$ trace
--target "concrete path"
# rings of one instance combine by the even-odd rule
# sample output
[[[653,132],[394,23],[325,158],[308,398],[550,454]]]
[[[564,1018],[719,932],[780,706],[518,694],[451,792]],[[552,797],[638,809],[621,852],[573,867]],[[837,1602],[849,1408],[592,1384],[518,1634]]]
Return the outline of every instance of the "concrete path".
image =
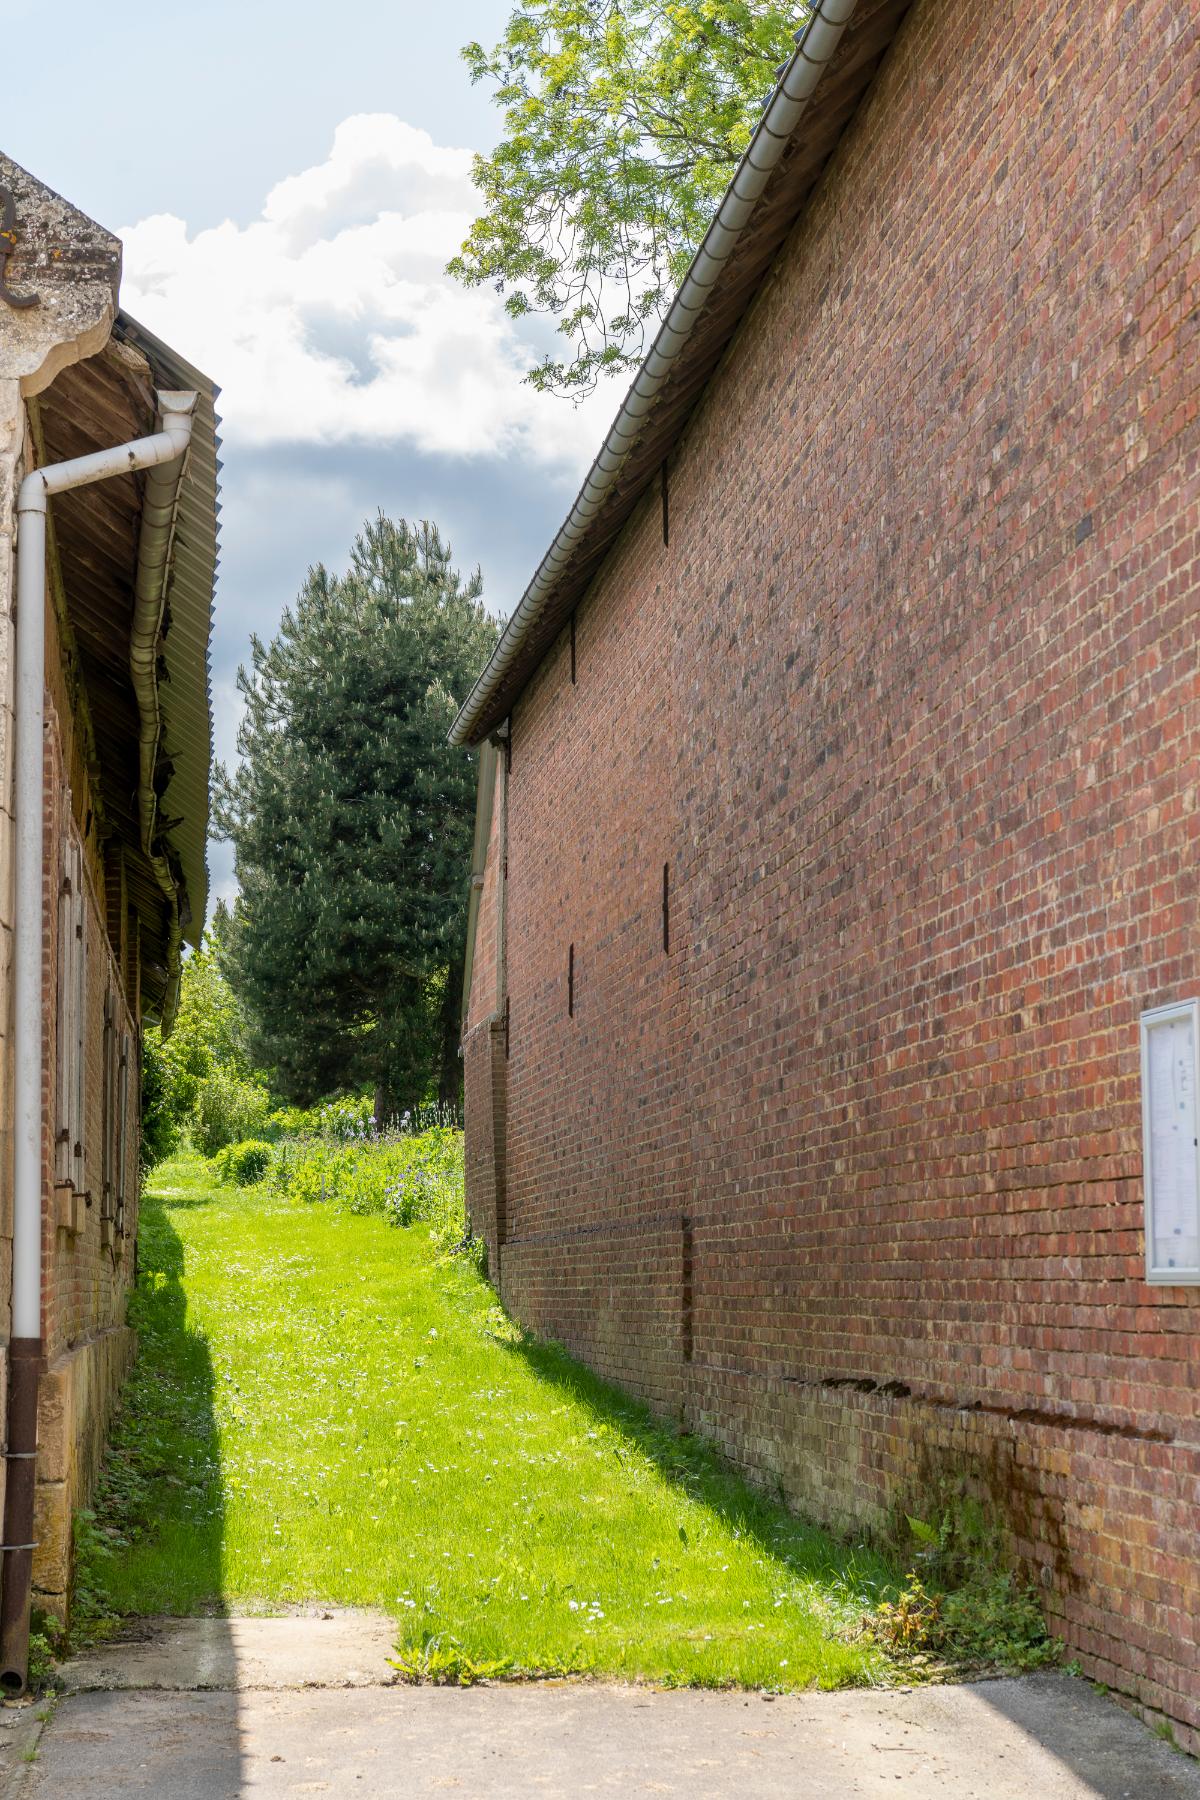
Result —
[[[560,1682],[457,1690],[389,1685],[390,1623],[370,1615],[313,1614],[285,1618],[164,1622],[130,1645],[110,1646],[67,1669],[69,1689],[42,1733],[36,1761],[9,1768],[5,1792],[18,1800],[239,1800],[243,1796],[353,1795],[365,1800],[412,1800],[455,1793],[478,1800],[597,1794],[685,1796],[693,1800],[868,1800],[885,1795],[928,1800],[1200,1800],[1200,1766],[1179,1755],[1083,1682],[1058,1674],[956,1687],[765,1697]]]

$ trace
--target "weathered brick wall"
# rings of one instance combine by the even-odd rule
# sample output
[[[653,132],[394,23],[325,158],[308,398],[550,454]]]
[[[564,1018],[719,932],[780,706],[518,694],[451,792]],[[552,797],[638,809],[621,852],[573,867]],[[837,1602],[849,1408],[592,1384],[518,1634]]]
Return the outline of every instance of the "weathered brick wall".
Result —
[[[1199,19],[1183,0],[1119,9],[921,0],[672,460],[670,548],[649,495],[577,615],[577,685],[563,638],[515,709],[510,786],[505,1291],[524,1317],[720,1438],[734,1458],[830,1520],[878,1522],[948,1472],[996,1498],[1063,1634],[1091,1671],[1200,1729],[1198,1290],[1144,1284],[1137,1019],[1144,1007],[1200,993],[1200,418]],[[637,1227],[681,1218],[677,1279]],[[662,864],[670,863],[672,948],[661,944]],[[663,1332],[613,1329],[621,1321],[662,1316]],[[574,1017],[567,1009],[568,945],[575,944]]]
[[[13,915],[13,598],[15,503],[21,473],[32,464],[34,424],[29,404],[69,365],[96,353],[107,342],[117,307],[121,244],[1,155],[0,178],[15,198],[16,250],[7,275],[18,291],[37,294],[37,305],[21,308],[0,305],[0,773],[0,1055],[4,1099],[0,1122],[0,1380],[7,1389],[12,1230],[12,1118],[11,954]],[[64,1610],[69,1569],[71,1508],[84,1500],[98,1458],[109,1407],[133,1340],[122,1324],[132,1261],[132,1236],[122,1259],[100,1244],[96,1068],[89,1065],[86,1182],[95,1192],[93,1207],[67,1211],[67,1232],[53,1185],[52,1132],[45,1145],[42,1318],[47,1364],[40,1390],[35,1586],[49,1605]],[[56,1093],[54,1044],[60,831],[66,827],[65,787],[70,786],[77,824],[86,842],[92,888],[87,924],[94,980],[103,979],[105,901],[97,819],[89,786],[86,746],[66,674],[54,607],[47,598],[47,726],[43,816],[48,846],[43,945],[48,1031],[42,1077],[44,1117],[54,1118]],[[128,1226],[136,1227],[137,1071],[130,1090]]]
[[[651,1214],[641,1219],[612,1224],[598,1231],[590,1223],[508,1241],[502,1255],[502,1287],[506,1302],[519,1319],[550,1326],[553,1335],[607,1379],[618,1382],[663,1413],[679,1414],[683,1397],[683,1319],[679,1300],[683,1276],[683,1234],[679,1215]]]
[[[71,1584],[73,1514],[92,1494],[113,1406],[132,1357],[134,1339],[125,1322],[137,1231],[140,1055],[135,1023],[125,996],[118,955],[109,938],[105,869],[78,724],[73,715],[59,651],[57,627],[51,614],[47,624],[48,703],[44,785],[45,875],[44,984],[48,999],[43,1062],[44,1134],[43,1335],[45,1366],[40,1385],[38,1486],[36,1496],[34,1583],[39,1604],[65,1617]],[[87,964],[82,1205],[56,1184],[54,1127],[57,1117],[59,906],[64,841],[72,833],[83,842]],[[125,1208],[123,1236],[103,1224],[104,1079],[104,1017],[106,993],[114,999],[114,1030],[130,1040],[124,1135]]]
[[[87,979],[83,1161],[83,1186],[90,1202],[82,1208],[82,1231],[62,1230],[60,1209],[48,1208],[45,1244],[43,1338],[48,1362],[94,1333],[124,1324],[137,1222],[140,1063],[135,1022],[127,1004],[119,961],[108,935],[105,871],[88,776],[63,674],[56,626],[51,618],[47,626],[48,707],[45,776],[45,892],[44,981],[49,1003],[45,1018],[44,1063],[47,1101],[44,1151],[47,1192],[55,1192],[53,1124],[57,1116],[59,901],[64,840],[72,833],[83,843],[87,942]],[[115,1030],[131,1039],[124,1141],[125,1156],[126,1234],[108,1247],[101,1244],[104,1126],[104,1015],[106,991],[115,997]]]
[[[139,1120],[138,1115],[138,1052],[136,1031],[117,976],[117,967],[101,916],[102,897],[94,885],[96,866],[90,857],[85,862],[88,885],[85,917],[88,941],[87,984],[87,1034],[85,1050],[85,1125],[83,1165],[84,1190],[88,1197],[82,1213],[83,1230],[71,1234],[55,1226],[52,1253],[47,1269],[47,1295],[43,1329],[47,1356],[52,1359],[65,1348],[76,1345],[89,1334],[124,1324],[137,1220]],[[124,1239],[114,1235],[110,1246],[101,1242],[105,1087],[103,1026],[106,990],[116,1001],[115,1030],[131,1038],[124,1139],[126,1210]],[[55,1020],[49,1019],[47,1058],[52,1073],[56,1051]],[[51,1146],[47,1144],[47,1177],[53,1182]]]

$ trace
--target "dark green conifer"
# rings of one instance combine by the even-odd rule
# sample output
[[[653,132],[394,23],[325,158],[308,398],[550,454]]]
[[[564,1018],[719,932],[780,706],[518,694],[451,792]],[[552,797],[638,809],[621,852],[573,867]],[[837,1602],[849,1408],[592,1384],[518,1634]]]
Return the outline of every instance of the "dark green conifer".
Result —
[[[217,769],[217,823],[234,847],[240,894],[222,949],[223,965],[250,1021],[252,1051],[281,1094],[298,1105],[369,1084],[388,1114],[436,1093],[445,1100],[459,1092],[458,1016],[475,782],[474,757],[445,743],[454,712],[494,645],[498,629],[482,607],[480,572],[463,582],[435,525],[391,521],[381,513],[356,539],[344,577],[315,566],[269,645],[253,637],[251,663],[237,677],[245,708],[237,742],[242,762],[232,774]]]

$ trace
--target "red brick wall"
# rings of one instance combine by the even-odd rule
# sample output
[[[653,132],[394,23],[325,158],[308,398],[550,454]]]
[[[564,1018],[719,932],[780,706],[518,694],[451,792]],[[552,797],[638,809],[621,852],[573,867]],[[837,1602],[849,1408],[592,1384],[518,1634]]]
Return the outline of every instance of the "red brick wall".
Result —
[[[877,1523],[948,1475],[981,1485],[1000,1505],[1058,1627],[1093,1672],[1193,1729],[1200,1727],[1200,1587],[1194,1539],[1200,1499],[1200,1290],[1144,1284],[1137,1018],[1144,1007],[1200,993],[1200,421],[1200,21],[1185,0],[1117,9],[921,0],[672,460],[670,549],[649,495],[578,613],[576,687],[563,638],[515,709],[509,823],[505,1292],[524,1318],[721,1439],[732,1456],[826,1519]],[[662,864],[671,869],[672,950],[661,949]],[[575,1011],[567,1016],[568,945],[575,944]]]

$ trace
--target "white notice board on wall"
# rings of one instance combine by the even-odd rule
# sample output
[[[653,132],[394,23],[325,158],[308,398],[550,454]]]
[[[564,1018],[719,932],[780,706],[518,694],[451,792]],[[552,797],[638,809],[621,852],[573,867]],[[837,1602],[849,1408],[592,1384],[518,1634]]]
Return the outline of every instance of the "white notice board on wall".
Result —
[[[1158,1284],[1200,1284],[1200,1152],[1196,1089],[1198,1041],[1200,1037],[1200,1001],[1193,1000],[1145,1012],[1141,1020],[1141,1050],[1146,1257],[1147,1281]]]

